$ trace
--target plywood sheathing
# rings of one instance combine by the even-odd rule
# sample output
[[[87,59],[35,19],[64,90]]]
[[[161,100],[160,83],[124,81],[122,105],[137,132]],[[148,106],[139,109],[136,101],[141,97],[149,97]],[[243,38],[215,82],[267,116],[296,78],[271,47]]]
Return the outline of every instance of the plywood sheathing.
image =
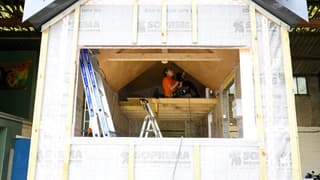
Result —
[[[151,107],[155,115],[160,128],[162,133],[166,137],[207,137],[207,116],[208,112],[214,109],[216,105],[217,101],[216,99],[194,98],[159,98],[161,99],[148,98]],[[146,112],[143,108],[139,101],[139,98],[128,98],[128,101],[120,101],[120,108],[129,120],[129,136],[138,136],[142,125],[143,120],[146,115]]]
[[[222,83],[223,81],[227,76],[239,62],[239,55],[238,50],[218,50],[221,51],[219,54],[220,61],[216,61],[192,62],[183,61],[175,62],[177,65],[193,76],[193,77],[206,86],[212,89],[218,89]]]
[[[209,111],[213,110],[217,102],[217,99],[195,98],[161,98],[157,99],[153,98],[149,98],[150,105],[158,121],[168,121],[172,120],[175,121],[180,120],[182,121],[191,119],[196,121],[196,120],[200,121],[207,115]],[[139,98],[128,98],[128,101],[120,101],[120,108],[125,115],[126,115],[129,120],[143,120],[146,115],[146,111],[143,108],[139,101]]]
[[[155,64],[138,77],[132,81],[127,85],[119,91],[119,96],[121,100],[126,100],[127,97],[157,97],[161,96],[162,93],[163,95],[162,89],[162,85],[161,87],[163,76],[164,78],[163,71],[166,66],[167,67],[171,67],[176,73],[179,72],[183,72],[184,70],[179,67],[175,64],[173,63],[163,64],[160,62],[156,62]],[[194,84],[201,97],[204,97],[205,90],[205,86],[204,86],[198,81],[189,74],[186,74],[186,79]]]
[[[163,137],[182,137],[180,136],[187,137],[207,137],[207,120],[206,118],[201,121],[194,121],[190,120],[182,121],[181,120],[177,121],[158,121],[158,124],[162,133]],[[138,137],[141,129],[142,123],[144,121],[138,120],[130,120],[129,123],[130,128],[129,129],[129,136],[132,137]]]
[[[125,61],[120,62],[116,62],[99,60],[100,67],[104,75],[106,80],[112,89],[113,90],[117,92],[118,91],[123,87],[140,75],[153,65],[156,62],[123,62]]]
[[[106,77],[107,81],[113,90],[117,91],[126,85],[140,75],[157,62],[165,60],[174,60],[173,62],[204,85],[213,89],[218,89],[225,78],[239,62],[239,52],[235,49],[169,49],[165,51],[161,49],[101,49],[99,54],[97,56],[100,66]]]
[[[83,110],[85,101],[84,94],[84,89],[83,84],[81,80],[81,78],[82,78],[80,73],[78,73],[78,80],[79,80],[77,84],[77,93],[75,98],[76,98],[75,116],[74,129],[74,136],[80,136],[84,133],[82,128],[83,126],[83,114],[84,116]]]
[[[114,92],[108,84],[104,82],[104,89],[106,90],[106,94],[108,102],[110,109],[111,114],[113,121],[117,134],[117,136],[123,137],[124,136],[128,136],[129,131],[128,120],[125,115],[124,115],[120,109],[119,104],[118,97],[118,93]]]

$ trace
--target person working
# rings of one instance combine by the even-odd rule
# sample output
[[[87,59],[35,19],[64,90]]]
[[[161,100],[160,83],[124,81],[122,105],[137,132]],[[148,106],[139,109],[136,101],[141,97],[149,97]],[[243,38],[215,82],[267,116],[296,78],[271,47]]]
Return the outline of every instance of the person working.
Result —
[[[176,90],[180,87],[181,87],[181,83],[175,80],[174,81],[174,76],[175,76],[174,72],[170,67],[169,69],[168,67],[164,69],[164,76],[165,76],[162,81],[162,86],[165,98],[166,97],[173,97]]]
[[[190,81],[186,79],[186,73],[184,72],[178,72],[176,75],[176,80],[180,82],[181,82],[181,86],[182,86],[181,88],[183,89],[193,97],[200,97],[200,95],[195,85]]]

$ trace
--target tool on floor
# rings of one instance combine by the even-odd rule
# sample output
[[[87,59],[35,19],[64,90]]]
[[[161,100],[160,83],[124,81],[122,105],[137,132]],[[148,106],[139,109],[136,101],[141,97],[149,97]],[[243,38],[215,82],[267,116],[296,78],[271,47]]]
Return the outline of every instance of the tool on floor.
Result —
[[[142,127],[140,133],[140,137],[148,137],[150,132],[152,132],[154,133],[154,137],[160,137],[161,139],[162,135],[158,125],[155,117],[153,113],[148,100],[146,99],[140,99],[140,102],[143,106],[147,113],[147,114],[144,119]]]
[[[92,132],[93,137],[115,137],[116,135],[109,107],[107,100],[103,83],[98,66],[96,60],[91,60],[89,50],[87,49],[80,49],[80,66],[84,87],[86,99]]]

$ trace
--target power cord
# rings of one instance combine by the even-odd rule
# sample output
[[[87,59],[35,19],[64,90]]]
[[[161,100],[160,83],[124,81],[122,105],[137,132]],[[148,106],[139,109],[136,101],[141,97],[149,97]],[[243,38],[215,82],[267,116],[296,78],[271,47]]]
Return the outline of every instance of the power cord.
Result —
[[[176,179],[175,178],[175,177],[177,166],[179,162],[181,151],[182,144],[183,140],[183,136],[181,136],[180,141],[179,147],[178,150],[177,157],[174,167],[172,175],[172,180]]]

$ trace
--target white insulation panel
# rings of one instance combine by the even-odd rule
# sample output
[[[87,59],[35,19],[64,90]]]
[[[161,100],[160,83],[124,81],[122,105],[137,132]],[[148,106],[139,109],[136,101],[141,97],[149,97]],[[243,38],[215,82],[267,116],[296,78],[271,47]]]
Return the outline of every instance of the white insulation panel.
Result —
[[[129,144],[134,144],[135,148],[134,159],[134,178],[138,180],[158,180],[171,179],[184,180],[194,180],[194,145],[199,145],[200,149],[200,162],[201,180],[207,180],[216,179],[233,180],[235,177],[240,180],[255,179],[259,179],[259,165],[258,148],[257,143],[243,140],[231,139],[183,139],[175,138],[169,138],[157,139],[151,138],[147,139],[129,138],[105,139],[77,138],[73,140],[70,168],[70,179],[87,179],[98,180],[105,177],[106,179],[115,180],[128,179],[128,168]],[[179,148],[181,142],[181,149],[179,154]],[[173,168],[177,165],[175,173]]]
[[[44,179],[53,180],[62,179],[65,144],[72,143],[69,173],[69,179],[112,179],[117,180],[128,179],[128,150],[129,144],[135,144],[134,174],[136,180],[157,180],[172,179],[173,167],[177,160],[177,155],[180,139],[169,138],[159,139],[113,138],[100,139],[88,138],[71,138],[66,136],[67,116],[70,104],[71,70],[72,63],[70,50],[72,46],[73,18],[73,12],[50,27],[44,93],[42,106],[36,168],[36,179],[40,180]],[[257,14],[257,22],[261,86],[267,162],[267,173],[268,179],[275,179],[288,180],[292,179],[292,168],[290,152],[290,141],[284,78],[284,71],[279,27],[262,15]],[[176,179],[188,180],[194,178],[194,145],[200,145],[200,175],[202,180],[217,179],[229,180],[237,179],[242,180],[253,179],[259,179],[259,171],[258,142],[241,139],[197,139],[183,139],[181,151],[175,174]],[[131,5],[112,6],[108,5],[96,5],[93,0],[91,3],[82,7],[81,10],[79,46],[100,46],[131,45],[132,26]],[[222,5],[210,4],[206,6],[199,4],[198,9],[198,45],[217,46],[248,46],[251,38],[248,28],[248,7],[243,5],[227,4]],[[190,5],[169,6],[168,25],[168,45],[191,46],[191,41],[188,22],[190,21]],[[138,45],[161,45],[160,29],[156,26],[148,26],[150,22],[159,23],[160,16],[159,11],[160,5],[142,4],[139,15],[139,23],[144,22],[146,27],[139,26]],[[181,20],[178,24],[170,23]]]
[[[133,28],[133,1],[121,1],[117,3],[102,1],[98,1],[96,4],[92,2],[82,6],[81,11],[80,28],[79,41],[81,45],[96,46],[116,45],[123,46],[129,46],[133,44],[132,39],[133,33],[137,33],[137,45],[144,45],[161,46],[166,45],[173,46],[192,46],[196,45],[203,46],[246,46],[250,45],[250,24],[249,19],[248,6],[241,4],[237,1],[226,1],[222,3],[202,1],[198,1],[196,10],[197,26],[196,30],[199,41],[193,45],[192,38],[192,5],[191,1],[178,2],[168,0],[166,17],[167,25],[166,32],[167,34],[166,43],[162,43],[162,6],[161,1],[139,1],[138,7],[137,28],[135,31]]]
[[[291,156],[288,111],[287,107],[284,67],[282,53],[281,38],[280,27],[259,13],[256,13],[257,27],[258,51],[259,57],[260,71],[261,93],[263,113],[265,137],[265,143],[267,158],[267,173],[268,179],[292,179],[292,167]]]

